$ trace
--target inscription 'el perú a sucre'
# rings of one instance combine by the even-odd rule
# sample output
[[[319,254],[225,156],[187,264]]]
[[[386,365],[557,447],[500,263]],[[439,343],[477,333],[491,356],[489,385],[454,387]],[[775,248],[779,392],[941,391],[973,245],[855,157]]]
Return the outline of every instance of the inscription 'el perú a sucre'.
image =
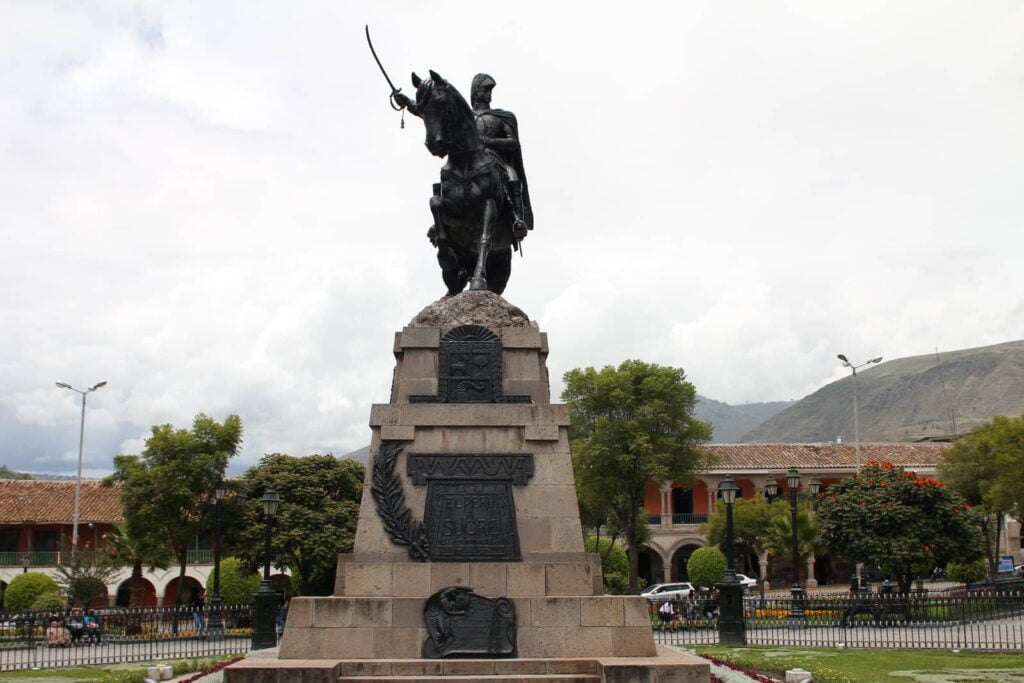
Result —
[[[412,453],[407,456],[407,470],[412,483],[417,486],[427,485],[428,489],[425,509],[425,526],[430,545],[429,558],[434,561],[517,561],[521,558],[512,485],[524,486],[533,474],[533,455],[528,453],[482,454],[432,454]]]

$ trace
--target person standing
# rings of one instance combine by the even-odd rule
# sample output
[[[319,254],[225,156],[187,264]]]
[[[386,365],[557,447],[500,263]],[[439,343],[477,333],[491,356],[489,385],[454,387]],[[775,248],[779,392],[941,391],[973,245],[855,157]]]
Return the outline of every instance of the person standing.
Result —
[[[205,600],[206,590],[201,588],[194,592],[191,604],[191,608],[193,613],[193,621],[197,639],[206,639]]]

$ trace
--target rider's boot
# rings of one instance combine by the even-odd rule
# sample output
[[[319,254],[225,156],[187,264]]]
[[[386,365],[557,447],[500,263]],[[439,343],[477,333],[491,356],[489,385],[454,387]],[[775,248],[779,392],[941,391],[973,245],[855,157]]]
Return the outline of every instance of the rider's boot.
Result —
[[[523,219],[525,214],[521,183],[517,180],[510,180],[508,184],[510,199],[513,215],[513,235],[516,240],[521,239],[527,235],[528,227]]]

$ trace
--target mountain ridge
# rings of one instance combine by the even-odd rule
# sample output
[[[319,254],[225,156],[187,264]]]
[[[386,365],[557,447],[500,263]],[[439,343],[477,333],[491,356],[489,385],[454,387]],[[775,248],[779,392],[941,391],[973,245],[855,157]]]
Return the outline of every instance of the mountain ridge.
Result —
[[[934,353],[895,359],[858,371],[857,384],[861,441],[904,441],[962,434],[998,415],[1019,415],[1024,412],[1024,339],[994,345],[942,352],[937,359]],[[849,376],[828,384],[771,417],[745,434],[741,439],[751,442],[832,442],[838,437],[851,442],[854,438],[853,411],[853,377]]]

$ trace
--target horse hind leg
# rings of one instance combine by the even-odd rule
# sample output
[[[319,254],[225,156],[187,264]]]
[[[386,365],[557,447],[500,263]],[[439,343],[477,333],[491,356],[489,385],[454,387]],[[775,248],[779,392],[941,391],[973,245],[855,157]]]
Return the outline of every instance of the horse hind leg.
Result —
[[[506,286],[510,276],[512,256],[512,251],[510,248],[490,253],[487,263],[487,285],[489,290],[497,294],[502,294]]]
[[[445,243],[440,243],[438,246],[437,259],[442,271],[442,278],[448,290],[448,295],[454,295],[459,293],[465,288],[468,278],[466,270],[462,265],[457,255],[453,249]]]

